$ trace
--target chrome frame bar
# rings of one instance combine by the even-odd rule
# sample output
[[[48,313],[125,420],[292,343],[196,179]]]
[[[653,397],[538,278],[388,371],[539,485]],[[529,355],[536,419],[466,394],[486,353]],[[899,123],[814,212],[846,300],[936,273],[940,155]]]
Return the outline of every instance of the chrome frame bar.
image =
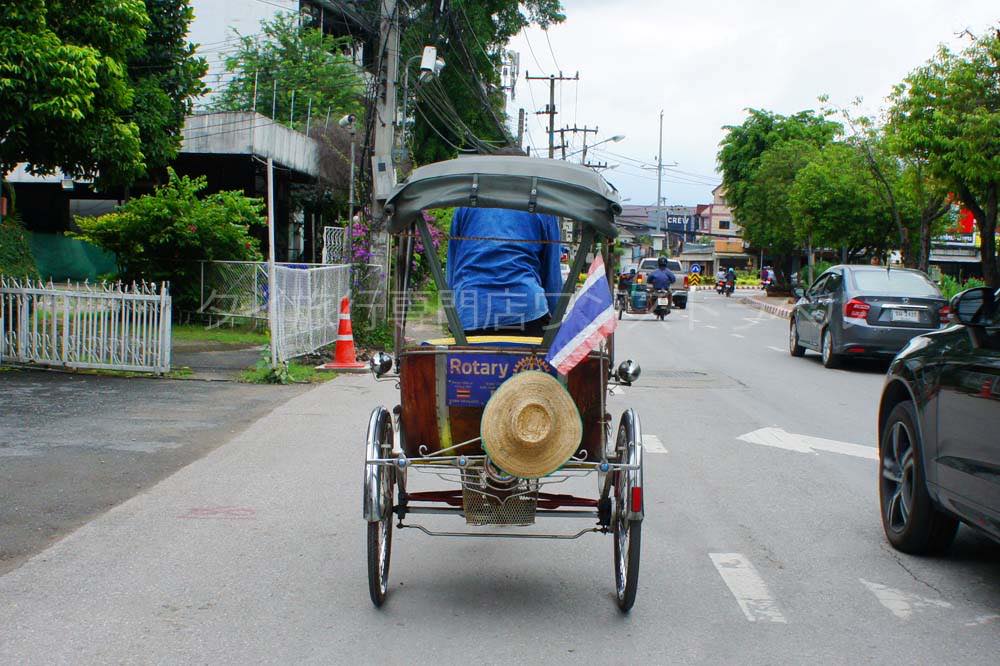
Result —
[[[449,532],[435,531],[418,524],[405,524],[401,521],[397,523],[397,528],[404,528],[417,529],[429,536],[446,537],[479,537],[533,539],[550,539],[571,540],[579,538],[585,534],[592,533],[600,533],[606,531],[600,528],[588,528],[575,533],[515,533],[493,532]]]
[[[600,514],[595,510],[590,510],[568,509],[564,510],[556,509],[536,509],[535,513],[536,517],[561,518],[571,518],[576,519],[583,518],[598,519]],[[447,515],[464,515],[463,510],[457,507],[433,507],[415,506],[417,507],[406,506],[406,514]],[[416,501],[425,501],[423,500],[413,500]]]

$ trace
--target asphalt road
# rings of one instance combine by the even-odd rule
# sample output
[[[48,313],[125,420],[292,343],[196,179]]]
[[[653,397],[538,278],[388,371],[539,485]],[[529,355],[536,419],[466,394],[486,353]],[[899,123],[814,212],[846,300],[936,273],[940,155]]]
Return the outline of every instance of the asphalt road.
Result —
[[[613,415],[633,406],[640,413],[647,444],[643,549],[639,593],[633,613],[622,617],[614,606],[611,537],[593,534],[570,542],[434,539],[408,529],[394,534],[390,597],[382,610],[372,608],[367,595],[360,491],[363,430],[375,403],[395,404],[395,385],[361,377],[341,378],[291,400],[223,446],[85,526],[0,579],[0,662],[125,662],[498,663],[511,661],[557,663],[995,663],[1000,646],[1000,548],[964,528],[947,557],[927,559],[895,554],[881,536],[875,497],[874,418],[884,365],[825,371],[814,354],[795,360],[784,351],[788,323],[709,293],[697,293],[687,311],[674,311],[665,323],[625,319],[618,335],[619,356],[641,361],[642,379],[608,402]]]

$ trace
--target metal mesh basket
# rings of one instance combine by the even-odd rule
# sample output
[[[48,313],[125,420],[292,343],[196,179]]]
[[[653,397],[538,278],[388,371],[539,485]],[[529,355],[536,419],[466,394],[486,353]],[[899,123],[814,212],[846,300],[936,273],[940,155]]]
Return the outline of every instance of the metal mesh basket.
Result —
[[[513,480],[508,484],[499,484],[480,470],[470,470],[463,474],[463,508],[467,524],[472,525],[493,525],[526,526],[534,524],[537,505],[538,486],[536,482],[524,480]]]

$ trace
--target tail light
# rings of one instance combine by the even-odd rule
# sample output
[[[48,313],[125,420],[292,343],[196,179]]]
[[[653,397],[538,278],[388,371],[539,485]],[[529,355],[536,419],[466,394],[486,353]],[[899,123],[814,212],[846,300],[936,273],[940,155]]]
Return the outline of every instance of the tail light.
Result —
[[[631,488],[631,511],[636,512],[641,512],[642,510],[643,496],[642,487],[636,486]]]
[[[866,319],[871,307],[868,303],[856,298],[854,298],[844,304],[844,317],[850,319]]]
[[[684,277],[683,283],[685,288],[687,288],[689,285],[689,278],[686,274]]]
[[[949,305],[943,305],[939,311],[941,324],[946,324],[950,323],[951,310]]]

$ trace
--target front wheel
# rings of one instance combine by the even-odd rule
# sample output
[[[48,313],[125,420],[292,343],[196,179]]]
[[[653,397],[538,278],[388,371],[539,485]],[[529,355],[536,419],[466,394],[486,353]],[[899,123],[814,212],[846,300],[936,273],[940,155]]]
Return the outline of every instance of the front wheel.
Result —
[[[370,597],[375,607],[382,607],[387,594],[389,568],[391,557],[393,507],[392,503],[396,469],[393,465],[370,461],[391,458],[393,442],[392,421],[388,411],[380,407],[373,411],[368,427],[364,490],[364,516],[367,522],[367,568]]]
[[[626,612],[630,611],[634,604],[637,591],[641,544],[641,531],[642,523],[638,521],[620,520],[616,518],[614,525],[614,547],[617,603],[621,611]]]
[[[912,554],[940,553],[947,549],[956,535],[958,520],[935,507],[927,489],[923,463],[922,446],[916,426],[916,413],[912,402],[906,401],[895,406],[882,431],[879,444],[879,496],[882,522],[886,538],[894,548]]]
[[[805,349],[800,343],[796,320],[793,318],[790,323],[789,342],[789,350],[792,357],[804,357]]]

